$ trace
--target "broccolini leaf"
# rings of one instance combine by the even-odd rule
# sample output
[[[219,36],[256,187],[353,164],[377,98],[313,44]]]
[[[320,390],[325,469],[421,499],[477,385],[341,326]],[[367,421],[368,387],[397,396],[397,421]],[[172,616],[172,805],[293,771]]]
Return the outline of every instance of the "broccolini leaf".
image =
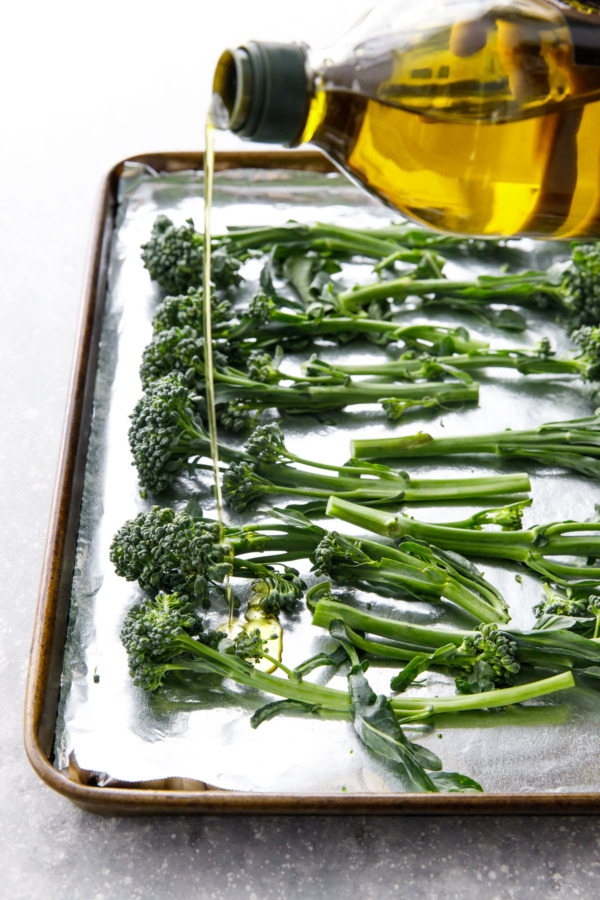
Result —
[[[351,702],[350,711],[355,731],[366,747],[377,755],[393,763],[396,773],[400,776],[405,790],[416,792],[438,792],[442,790],[482,790],[478,784],[464,776],[441,772],[442,766],[441,760],[430,750],[409,740],[398,723],[389,700],[385,695],[376,695],[370,686],[357,656],[356,651],[348,637],[345,625],[339,620],[334,620],[330,626],[330,634],[339,641],[346,649],[352,665],[348,678],[348,686]],[[438,785],[425,769],[444,775]]]
[[[401,671],[398,675],[394,677],[390,683],[390,688],[395,692],[401,693],[407,689],[421,673],[427,670],[433,665],[444,665],[451,657],[456,655],[456,646],[453,644],[448,644],[437,649],[431,654],[424,653],[416,655]]]
[[[295,700],[285,699],[287,700],[276,701],[266,704],[256,711],[251,717],[250,722],[252,728],[256,728],[264,722],[283,714],[300,716],[309,715],[316,715],[322,708],[322,704],[312,704]]]

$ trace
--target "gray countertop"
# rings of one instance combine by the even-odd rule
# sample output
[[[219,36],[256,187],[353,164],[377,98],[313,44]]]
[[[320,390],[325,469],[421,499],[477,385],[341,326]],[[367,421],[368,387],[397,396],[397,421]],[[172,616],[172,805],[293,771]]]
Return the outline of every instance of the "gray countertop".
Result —
[[[102,176],[120,158],[157,150],[194,150],[203,147],[203,124],[212,72],[220,50],[250,38],[323,40],[350,25],[366,3],[346,1],[341,24],[335,0],[308,0],[295,6],[272,2],[206,4],[199,0],[174,0],[167,6],[152,0],[80,4],[70,0],[47,4],[36,0],[4,10],[0,55],[1,109],[5,127],[0,146],[0,260],[3,327],[0,331],[0,405],[4,437],[0,450],[0,482],[2,502],[0,656],[3,767],[0,794],[1,895],[16,900],[45,896],[99,900],[141,897],[160,900],[174,894],[212,898],[316,898],[334,892],[347,897],[498,898],[537,896],[596,898],[600,887],[600,821],[596,818],[258,818],[101,818],[83,812],[42,784],[30,768],[22,746],[22,705],[39,576],[59,449],[91,222]],[[241,148],[235,137],[219,134],[216,149]]]

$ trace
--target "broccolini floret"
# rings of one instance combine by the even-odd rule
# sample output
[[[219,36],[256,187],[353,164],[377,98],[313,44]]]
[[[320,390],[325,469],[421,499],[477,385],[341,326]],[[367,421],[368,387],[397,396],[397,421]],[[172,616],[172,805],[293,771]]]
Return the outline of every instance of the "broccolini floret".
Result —
[[[203,622],[196,612],[188,597],[183,594],[172,593],[159,595],[131,608],[121,629],[121,640],[128,654],[129,671],[135,685],[149,692],[157,690],[162,684],[167,673],[178,668],[186,668],[196,657],[196,648],[202,646],[216,650],[219,642],[226,635],[211,630],[205,631]]]
[[[600,248],[598,243],[574,245],[572,251],[571,264],[564,273],[561,289],[564,295],[569,329],[573,331],[584,326],[600,326]]]
[[[461,693],[473,693],[490,690],[498,686],[513,684],[515,675],[520,671],[517,644],[506,632],[500,631],[496,623],[482,624],[478,630],[464,639],[456,653],[475,658],[472,666],[466,675],[456,678],[457,690]]]
[[[286,494],[317,498],[326,501],[333,492],[355,500],[380,503],[484,497],[527,491],[530,487],[528,477],[521,473],[462,479],[412,479],[407,475],[382,466],[363,465],[337,466],[307,460],[289,452],[277,425],[269,424],[256,429],[244,451],[219,443],[219,460],[230,463],[223,476],[223,489],[226,502],[239,512],[266,494]],[[129,443],[142,489],[157,494],[165,490],[182,471],[202,466],[201,459],[210,457],[210,440],[200,418],[201,400],[188,389],[186,373],[179,372],[160,378],[151,384],[136,405],[130,418]],[[233,409],[227,404],[222,411],[229,416],[237,416],[239,410],[244,424],[248,409],[234,402]],[[323,472],[307,471],[285,463],[286,459]],[[262,462],[268,458],[282,462]]]
[[[561,592],[545,583],[544,590],[547,597],[533,608],[537,618],[536,627],[542,629],[546,627],[549,620],[559,616],[561,621],[565,621],[565,628],[595,639],[600,635],[600,595],[589,591],[585,593],[568,590]]]
[[[166,296],[156,310],[153,317],[153,329],[155,334],[173,328],[181,328],[188,327],[200,332],[203,327],[203,290],[198,288],[191,288],[185,295]],[[213,327],[217,327],[220,323],[229,323],[233,315],[231,304],[227,298],[217,298],[213,291],[211,297],[211,316]]]
[[[300,578],[297,571],[288,566],[283,566],[283,572],[267,571],[267,566],[261,574],[261,581],[265,587],[258,604],[261,610],[267,615],[278,616],[282,611],[291,614],[296,610],[306,588],[304,581]]]
[[[225,639],[219,646],[220,652],[232,655],[241,660],[258,663],[265,659],[270,663],[273,669],[279,669],[290,679],[294,681],[301,681],[300,676],[286,666],[278,659],[268,652],[268,640],[261,635],[260,629],[256,628],[242,631],[233,639]],[[273,634],[272,638],[277,635]]]
[[[180,373],[191,386],[205,378],[204,339],[198,331],[187,325],[181,328],[175,327],[157,333],[144,350],[140,370],[140,377],[143,386],[147,387],[158,380],[173,373]],[[216,367],[227,367],[227,360],[217,348],[213,348],[213,359]]]
[[[188,460],[199,453],[198,447],[200,441],[205,453],[209,451],[209,438],[197,417],[193,396],[186,386],[182,375],[174,374],[159,380],[141,396],[130,417],[131,423],[128,435],[130,447],[141,487],[157,494],[166,489],[177,475],[188,465]]]
[[[567,591],[564,595],[554,591],[549,591],[545,599],[536,605],[533,610],[538,618],[548,615],[554,615],[581,618],[587,618],[596,614],[592,612],[599,600],[598,595],[580,595]]]
[[[203,236],[195,231],[193,220],[189,218],[184,225],[176,226],[167,216],[161,215],[155,220],[149,240],[142,247],[142,258],[145,266],[153,280],[157,281],[168,294],[185,294],[189,288],[197,288],[202,285],[204,264],[203,255]],[[224,250],[216,250],[211,255],[211,277],[217,288],[225,289],[239,285],[241,281],[240,268],[240,260]]]
[[[113,538],[110,550],[110,558],[118,575],[130,581],[137,581],[142,589],[151,593],[164,592],[179,592],[199,598],[204,603],[208,597],[208,585],[212,582],[220,583],[232,568],[229,548],[220,542],[220,531],[218,523],[203,522],[201,526],[190,515],[154,505],[149,512],[142,512],[122,526]]]
[[[118,530],[111,543],[110,557],[118,575],[130,581],[137,581],[142,589],[152,594],[182,592],[207,604],[209,585],[221,586],[228,575],[243,578],[260,579],[263,584],[260,605],[264,612],[276,615],[281,611],[293,612],[302,596],[305,586],[297,571],[284,563],[310,553],[320,538],[321,530],[300,535],[300,529],[280,523],[265,524],[262,529],[225,527],[223,535],[217,522],[154,505],[149,511],[140,513]],[[247,559],[244,555],[253,552],[259,555]]]

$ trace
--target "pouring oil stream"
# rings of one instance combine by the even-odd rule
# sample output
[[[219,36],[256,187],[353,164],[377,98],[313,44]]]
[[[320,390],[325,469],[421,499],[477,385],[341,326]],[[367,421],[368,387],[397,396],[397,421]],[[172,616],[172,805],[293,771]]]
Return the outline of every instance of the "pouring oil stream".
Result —
[[[206,119],[205,135],[204,176],[204,226],[203,249],[203,317],[205,377],[205,386],[209,436],[213,469],[216,510],[221,543],[226,545],[223,517],[223,505],[218,453],[216,412],[214,382],[211,307],[211,216],[213,189],[214,163],[214,136],[215,128],[210,110]],[[229,614],[229,630],[231,631],[234,615],[234,598],[228,573],[226,580],[226,590]]]

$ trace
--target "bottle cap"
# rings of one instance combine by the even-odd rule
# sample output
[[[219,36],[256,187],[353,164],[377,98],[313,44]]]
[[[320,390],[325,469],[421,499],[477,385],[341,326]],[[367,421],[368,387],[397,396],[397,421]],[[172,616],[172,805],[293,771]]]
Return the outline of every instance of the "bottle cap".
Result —
[[[225,122],[220,118],[214,123],[219,127],[226,127],[244,138],[259,142],[291,145],[300,135],[304,122],[309,101],[309,81],[306,69],[306,53],[301,45],[251,41],[238,48],[226,51],[221,55],[216,68],[212,92],[220,97],[227,114]]]

